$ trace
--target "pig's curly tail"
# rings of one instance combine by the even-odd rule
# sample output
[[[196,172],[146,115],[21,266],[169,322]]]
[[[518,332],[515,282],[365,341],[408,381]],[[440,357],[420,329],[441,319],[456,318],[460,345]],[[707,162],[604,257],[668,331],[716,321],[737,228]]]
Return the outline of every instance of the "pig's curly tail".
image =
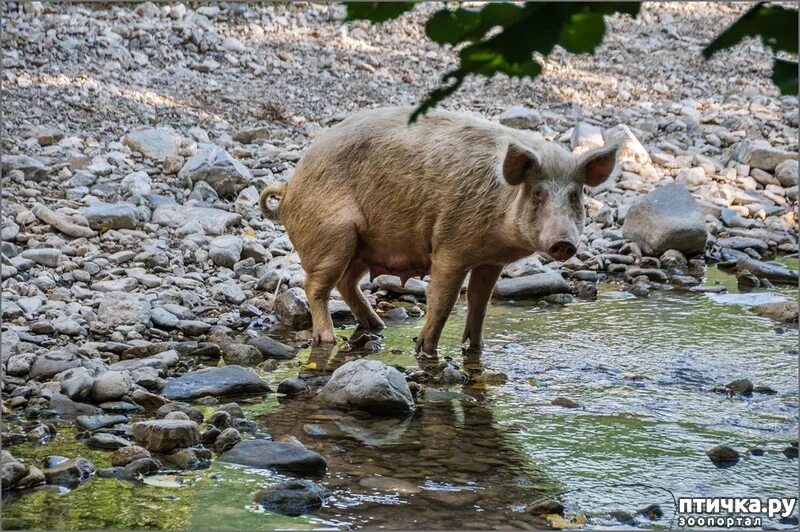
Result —
[[[267,203],[269,198],[272,196],[277,196],[279,197],[285,195],[287,186],[287,182],[281,182],[265,187],[261,192],[259,202],[262,213],[268,218],[275,219],[277,215],[277,209],[270,209]]]

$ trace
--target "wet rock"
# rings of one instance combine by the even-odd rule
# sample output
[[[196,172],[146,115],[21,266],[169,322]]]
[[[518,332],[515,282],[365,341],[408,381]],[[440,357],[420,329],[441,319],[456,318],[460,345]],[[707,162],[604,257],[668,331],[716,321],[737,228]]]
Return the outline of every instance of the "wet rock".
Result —
[[[52,467],[47,468],[42,471],[48,484],[53,484],[67,486],[73,486],[90,478],[94,472],[94,465],[89,460],[82,458],[76,458],[61,463]]]
[[[267,336],[259,336],[249,340],[248,344],[257,348],[265,359],[289,360],[296,356],[296,352],[293,348]]]
[[[230,450],[219,457],[219,461],[238,464],[261,469],[274,469],[280,472],[303,474],[318,474],[324,472],[327,466],[325,459],[320,455],[299,444],[264,440],[246,440],[237,444]]]
[[[736,271],[749,271],[759,278],[765,278],[773,282],[792,284],[797,284],[799,279],[797,270],[791,270],[781,265],[772,263],[768,263],[749,258],[742,258],[737,261],[735,267]]]
[[[292,479],[261,490],[255,495],[255,501],[266,510],[290,516],[295,516],[311,514],[317,511],[321,508],[328,493],[326,489],[313,482],[302,479]]]
[[[791,446],[784,448],[783,452],[784,456],[785,456],[790,459],[794,459],[798,458],[798,448],[796,444],[791,445]]]
[[[185,448],[176,451],[164,457],[166,461],[180,469],[189,470],[204,468],[210,466],[210,453],[204,450],[189,448]]]
[[[514,278],[498,280],[493,293],[497,297],[505,299],[536,298],[558,293],[570,293],[570,287],[560,275],[553,273],[541,273]]]
[[[118,399],[127,394],[133,385],[133,382],[128,372],[120,371],[108,371],[96,377],[91,390],[91,397],[97,402],[110,401]]]
[[[141,153],[144,157],[155,160],[161,160],[171,156],[177,156],[181,141],[181,137],[173,130],[166,128],[142,128],[131,132],[126,135],[123,140],[123,144],[127,145],[132,150]]]
[[[295,396],[300,394],[309,388],[308,384],[305,380],[296,378],[290,378],[280,382],[277,388],[277,393],[289,396]]]
[[[660,255],[673,248],[687,255],[694,255],[704,251],[707,238],[707,231],[702,210],[685,188],[678,184],[668,184],[657,189],[636,201],[631,207],[627,214],[622,228],[625,238],[637,243],[645,254]]]
[[[718,445],[708,450],[706,454],[713,463],[719,467],[725,467],[730,466],[739,461],[740,455],[736,450],[726,445]]]
[[[242,436],[238,430],[234,428],[227,428],[220,433],[214,440],[212,447],[213,451],[220,454],[226,452],[232,448],[242,440]]]
[[[759,315],[783,322],[789,322],[793,323],[798,321],[798,316],[799,310],[798,301],[794,300],[787,300],[787,301],[768,303],[757,305],[752,308],[753,312]]]
[[[94,431],[104,428],[111,427],[118,424],[126,422],[128,418],[124,415],[105,415],[104,414],[91,416],[83,415],[76,418],[77,426],[85,430]]]
[[[534,515],[543,515],[552,514],[563,515],[564,507],[560,502],[552,499],[546,499],[537,501],[529,505],[525,508],[525,511]]]
[[[663,517],[664,513],[662,509],[659,505],[655,504],[651,504],[639,510],[635,513],[644,517],[651,520],[657,520]]]
[[[28,474],[28,468],[22,463],[16,459],[8,452],[4,450],[0,453],[2,454],[0,461],[0,483],[2,485],[3,491],[14,487]]]
[[[327,383],[316,396],[316,401],[323,405],[336,408],[361,410],[379,414],[400,414],[413,411],[415,407],[412,395],[404,376],[397,370],[379,361],[365,359],[348,362],[336,369]]]
[[[754,387],[752,382],[748,379],[737,379],[727,384],[726,387],[730,393],[735,394],[748,395],[746,396],[752,395],[753,389]]]
[[[688,264],[686,257],[678,250],[668,250],[663,253],[659,259],[662,267],[666,269],[670,269],[672,268],[680,270],[685,270]]]
[[[311,316],[307,298],[304,290],[298,287],[294,287],[284,292],[275,298],[275,312],[278,318],[283,324],[296,329],[302,329],[311,326]]]
[[[257,374],[240,366],[232,366],[205,369],[187,373],[180,377],[167,380],[162,394],[169,399],[176,400],[189,400],[204,396],[247,395],[261,394],[269,391],[269,387],[266,381],[262,380]]]
[[[178,174],[180,179],[189,179],[194,182],[205,181],[222,197],[231,197],[247,186],[253,179],[249,170],[240,162],[229,155],[224,149],[212,144],[207,144],[202,146],[200,150],[186,162]]]
[[[171,402],[159,407],[155,412],[156,418],[167,418],[168,415],[175,412],[180,412],[186,415],[191,420],[199,424],[204,423],[204,416],[200,408],[191,406],[185,403]]]
[[[564,397],[557,397],[551,401],[551,404],[555,406],[560,406],[566,408],[580,408],[580,404],[568,398]]]
[[[127,203],[106,203],[98,201],[81,210],[82,215],[87,219],[91,228],[96,230],[103,231],[111,229],[135,229],[139,222],[139,212],[134,205]]]
[[[142,458],[150,458],[151,456],[148,450],[140,446],[132,445],[119,448],[110,455],[109,459],[112,465],[116,467],[122,467]]]
[[[166,452],[176,449],[188,447],[199,443],[200,435],[197,424],[193,421],[160,419],[135,423],[132,428],[133,435],[137,443],[151,451]]]
[[[761,284],[758,278],[748,271],[742,271],[737,274],[737,286],[739,290],[744,292],[759,288],[760,284]]]

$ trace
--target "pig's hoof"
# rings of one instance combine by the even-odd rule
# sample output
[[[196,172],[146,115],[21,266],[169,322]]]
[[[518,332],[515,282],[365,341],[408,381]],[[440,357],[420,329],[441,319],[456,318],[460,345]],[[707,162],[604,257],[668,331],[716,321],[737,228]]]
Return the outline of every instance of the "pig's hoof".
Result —
[[[335,343],[335,337],[333,331],[324,331],[320,332],[313,332],[312,343],[316,345],[328,343]]]
[[[419,337],[416,342],[415,352],[418,357],[423,358],[438,358],[437,347],[429,344],[430,343],[426,342],[424,337]]]

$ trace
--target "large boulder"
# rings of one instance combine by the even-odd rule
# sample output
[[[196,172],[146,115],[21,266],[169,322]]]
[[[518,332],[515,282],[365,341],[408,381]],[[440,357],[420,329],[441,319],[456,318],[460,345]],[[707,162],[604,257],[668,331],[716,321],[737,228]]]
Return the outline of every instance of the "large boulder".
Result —
[[[414,401],[409,387],[403,374],[380,361],[362,359],[349,362],[336,369],[329,380],[316,397],[316,401],[322,405],[336,408],[360,410],[378,414],[391,414],[406,413],[415,410]]]
[[[695,255],[704,251],[708,235],[702,210],[686,189],[680,184],[673,183],[658,188],[636,201],[630,208],[625,218],[622,230],[625,238],[637,243],[646,255],[659,256],[670,249],[675,249],[687,255]]]
[[[493,292],[496,297],[505,299],[536,298],[558,293],[570,293],[570,287],[560,275],[556,273],[540,273],[513,278],[503,279],[498,281]]]
[[[177,378],[167,380],[162,394],[170,400],[189,400],[204,396],[245,395],[263,393],[270,391],[268,384],[255,373],[240,366],[231,365],[223,367],[209,368],[187,373]]]
[[[219,461],[238,464],[261,469],[274,469],[278,471],[300,474],[319,474],[324,472],[327,467],[326,461],[321,455],[306,448],[302,445],[296,443],[278,442],[266,440],[246,440],[239,443],[219,457]]]
[[[232,157],[221,147],[211,144],[204,144],[200,150],[185,163],[177,176],[182,179],[189,179],[194,182],[205,181],[222,197],[228,197],[233,196],[247,186],[252,180],[252,176],[248,168]]]
[[[150,451],[167,452],[177,449],[189,447],[200,442],[200,433],[196,422],[185,419],[159,419],[134,423],[132,429],[133,435],[137,443]]]

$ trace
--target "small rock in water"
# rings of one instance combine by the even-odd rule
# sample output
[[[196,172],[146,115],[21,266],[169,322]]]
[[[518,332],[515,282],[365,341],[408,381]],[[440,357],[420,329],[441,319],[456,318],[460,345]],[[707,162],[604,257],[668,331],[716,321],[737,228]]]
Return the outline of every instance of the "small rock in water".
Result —
[[[199,443],[200,435],[196,422],[186,420],[171,420],[161,419],[134,423],[132,429],[134,438],[140,445],[152,451],[165,452],[180,448],[188,447]]]
[[[300,479],[294,479],[260,490],[255,497],[255,501],[266,510],[290,516],[295,516],[311,514],[317,511],[321,508],[328,493],[326,489],[311,481]]]
[[[659,505],[655,504],[651,504],[639,510],[635,514],[643,516],[651,520],[657,520],[663,517],[664,513],[662,509]]]
[[[262,440],[244,440],[237,444],[231,449],[219,457],[220,461],[248,466],[261,469],[274,469],[278,471],[302,474],[318,474],[325,471],[327,467],[325,459],[319,454],[309,450],[300,444]]]
[[[740,460],[740,454],[734,449],[726,445],[719,445],[708,450],[706,454],[713,463],[719,467],[728,467],[733,465]]]
[[[748,396],[753,394],[754,387],[752,382],[748,379],[737,379],[727,384],[726,387],[732,394],[739,394]]]
[[[580,404],[568,398],[564,397],[557,397],[551,401],[551,404],[555,406],[559,406],[567,408],[580,408]]]
[[[540,500],[529,505],[525,509],[525,511],[534,515],[545,515],[550,514],[563,515],[564,507],[559,501],[551,499]]]

